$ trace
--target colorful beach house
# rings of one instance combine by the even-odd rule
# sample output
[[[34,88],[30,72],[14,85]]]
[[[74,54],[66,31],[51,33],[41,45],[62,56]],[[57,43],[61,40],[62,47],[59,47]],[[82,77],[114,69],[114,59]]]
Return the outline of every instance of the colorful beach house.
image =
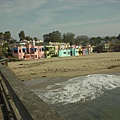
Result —
[[[93,52],[93,47],[91,45],[87,45],[88,54],[94,53]]]
[[[66,57],[71,56],[70,51],[70,49],[60,49],[58,52],[58,57]]]
[[[55,46],[45,46],[44,49],[45,58],[50,58],[55,56]]]
[[[85,46],[85,49],[83,46],[82,51],[82,55],[88,55],[88,50]]]
[[[14,46],[12,49],[12,54],[13,56],[18,58],[19,59],[29,60],[34,59],[38,59],[43,57],[44,55],[44,51],[42,51],[42,46],[32,46],[34,45],[27,43],[29,44],[27,44],[23,46]]]
[[[79,49],[77,48],[71,48],[73,47],[69,48],[70,50],[71,57],[72,56],[79,56]]]

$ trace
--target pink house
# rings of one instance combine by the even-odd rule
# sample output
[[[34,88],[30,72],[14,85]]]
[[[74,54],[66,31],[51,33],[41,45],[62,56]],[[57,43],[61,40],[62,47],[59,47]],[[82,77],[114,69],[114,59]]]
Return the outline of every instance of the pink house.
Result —
[[[29,60],[34,59],[39,59],[43,57],[44,57],[44,51],[42,50],[42,46],[34,46],[28,43],[29,44],[27,44],[23,46],[14,46],[12,49],[12,54],[13,56],[18,58],[19,59]]]
[[[82,48],[82,54],[84,55],[88,55],[88,48]]]

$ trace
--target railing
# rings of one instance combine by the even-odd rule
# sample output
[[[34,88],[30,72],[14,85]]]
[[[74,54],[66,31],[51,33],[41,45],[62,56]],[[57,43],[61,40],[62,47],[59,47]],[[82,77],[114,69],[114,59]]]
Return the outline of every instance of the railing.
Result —
[[[6,110],[6,114],[8,115],[8,119],[11,120],[66,120],[62,117],[52,108],[36,95],[23,84],[17,77],[14,73],[14,72],[10,70],[8,66],[7,59],[3,59],[1,60],[0,61],[0,76],[1,74],[0,88],[1,94],[3,97]]]

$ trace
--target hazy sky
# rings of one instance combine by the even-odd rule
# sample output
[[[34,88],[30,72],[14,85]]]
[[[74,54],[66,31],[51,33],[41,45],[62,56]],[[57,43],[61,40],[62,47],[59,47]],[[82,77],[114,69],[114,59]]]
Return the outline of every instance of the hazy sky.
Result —
[[[0,32],[10,31],[12,35],[12,37],[18,39],[18,33],[23,30],[24,31],[26,36],[37,37],[41,39],[43,39],[43,35],[57,30],[63,34],[64,33],[71,32],[75,34],[77,36],[82,35],[86,35],[90,37],[94,36],[98,36],[102,37],[107,36],[117,36],[120,32],[120,0],[0,0]]]

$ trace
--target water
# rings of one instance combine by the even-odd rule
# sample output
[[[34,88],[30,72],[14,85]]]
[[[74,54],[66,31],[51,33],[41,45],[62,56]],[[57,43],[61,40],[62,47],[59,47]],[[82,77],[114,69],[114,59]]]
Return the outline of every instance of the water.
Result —
[[[46,89],[38,90],[34,90],[34,91],[36,94],[50,105],[54,107],[57,112],[63,116],[68,120],[120,120],[120,76],[116,75],[102,74],[95,74],[86,76],[80,77],[78,77],[73,79],[69,79],[68,81],[60,83],[55,83],[54,85],[50,85],[45,88]]]

